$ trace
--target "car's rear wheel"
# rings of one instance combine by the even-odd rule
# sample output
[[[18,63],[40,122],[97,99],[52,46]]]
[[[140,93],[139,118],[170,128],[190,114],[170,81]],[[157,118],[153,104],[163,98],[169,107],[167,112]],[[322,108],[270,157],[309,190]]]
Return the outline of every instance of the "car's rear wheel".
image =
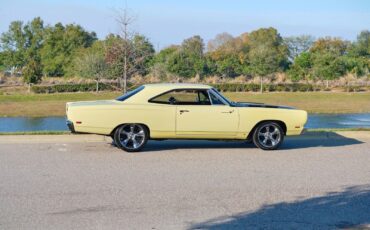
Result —
[[[281,144],[282,143],[284,138],[284,134],[283,130],[279,124],[275,122],[262,122],[255,130],[253,136],[253,143],[258,147],[264,150],[274,150],[278,148]]]
[[[128,152],[136,152],[141,150],[145,145],[148,139],[148,132],[147,128],[143,125],[139,124],[124,124],[117,128],[114,134],[114,141],[117,147],[118,147]]]

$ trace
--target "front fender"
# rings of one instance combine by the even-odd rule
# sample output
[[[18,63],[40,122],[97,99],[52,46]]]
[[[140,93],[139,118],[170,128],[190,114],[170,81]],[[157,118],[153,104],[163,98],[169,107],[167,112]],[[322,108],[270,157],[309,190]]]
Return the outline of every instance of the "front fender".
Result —
[[[243,108],[239,108],[240,120],[239,128],[239,132],[244,134],[247,137],[249,134],[257,124],[263,121],[268,121],[273,120],[283,122],[286,126],[286,135],[299,135],[302,131],[307,120],[307,112],[303,110],[290,109],[270,108],[253,108],[245,107]]]

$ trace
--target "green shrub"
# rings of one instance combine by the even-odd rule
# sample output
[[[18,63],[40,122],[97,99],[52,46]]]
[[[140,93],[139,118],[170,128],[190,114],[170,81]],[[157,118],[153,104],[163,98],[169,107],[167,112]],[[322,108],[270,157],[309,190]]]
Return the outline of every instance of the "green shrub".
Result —
[[[269,92],[273,92],[277,90],[277,86],[278,85],[270,84],[266,87]]]
[[[313,85],[300,83],[294,83],[290,84],[265,84],[263,85],[263,89],[264,91],[275,92],[284,92],[282,91],[291,92],[297,92],[297,91],[301,92],[314,91],[315,89]],[[222,92],[259,92],[260,90],[260,84],[253,84],[255,83],[247,84],[229,83],[225,83],[223,84],[212,84],[213,87]]]
[[[279,84],[275,85],[275,91],[277,91],[281,92],[286,90],[286,86],[283,84]]]
[[[64,84],[48,86],[36,85],[32,85],[31,90],[35,93],[51,93],[72,92],[79,92],[96,91],[96,83],[86,83],[82,84]],[[112,90],[116,89],[116,86],[113,84],[99,83],[99,91]]]

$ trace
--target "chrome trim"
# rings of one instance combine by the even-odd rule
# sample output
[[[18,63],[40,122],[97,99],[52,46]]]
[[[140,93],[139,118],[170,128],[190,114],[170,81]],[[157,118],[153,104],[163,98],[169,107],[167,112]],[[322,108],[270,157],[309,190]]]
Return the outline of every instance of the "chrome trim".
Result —
[[[214,104],[212,99],[211,94],[213,95],[223,103],[223,105],[228,105],[230,104],[226,101],[216,93],[214,92],[213,88],[208,90],[207,91],[209,96],[210,102],[211,100],[211,105],[221,105],[219,104]]]

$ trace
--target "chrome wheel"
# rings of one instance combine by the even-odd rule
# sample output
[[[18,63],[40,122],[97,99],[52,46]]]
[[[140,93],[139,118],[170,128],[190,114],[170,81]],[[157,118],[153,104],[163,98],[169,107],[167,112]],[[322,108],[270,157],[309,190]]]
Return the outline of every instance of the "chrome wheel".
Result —
[[[127,125],[123,125],[117,129],[116,137],[116,141],[119,146],[125,150],[131,151],[135,151],[140,149],[145,143],[147,138],[145,127],[141,125],[137,124],[125,124]]]
[[[258,136],[258,138],[262,146],[263,145],[265,147],[270,148],[275,146],[280,142],[281,134],[279,129],[275,126],[271,124],[272,125],[268,124],[259,129]]]
[[[262,148],[260,149],[269,150],[277,149],[282,142],[284,138],[284,133],[282,129],[278,123],[274,122],[266,122],[261,124],[256,128],[256,129],[254,133],[253,141],[256,146]]]

